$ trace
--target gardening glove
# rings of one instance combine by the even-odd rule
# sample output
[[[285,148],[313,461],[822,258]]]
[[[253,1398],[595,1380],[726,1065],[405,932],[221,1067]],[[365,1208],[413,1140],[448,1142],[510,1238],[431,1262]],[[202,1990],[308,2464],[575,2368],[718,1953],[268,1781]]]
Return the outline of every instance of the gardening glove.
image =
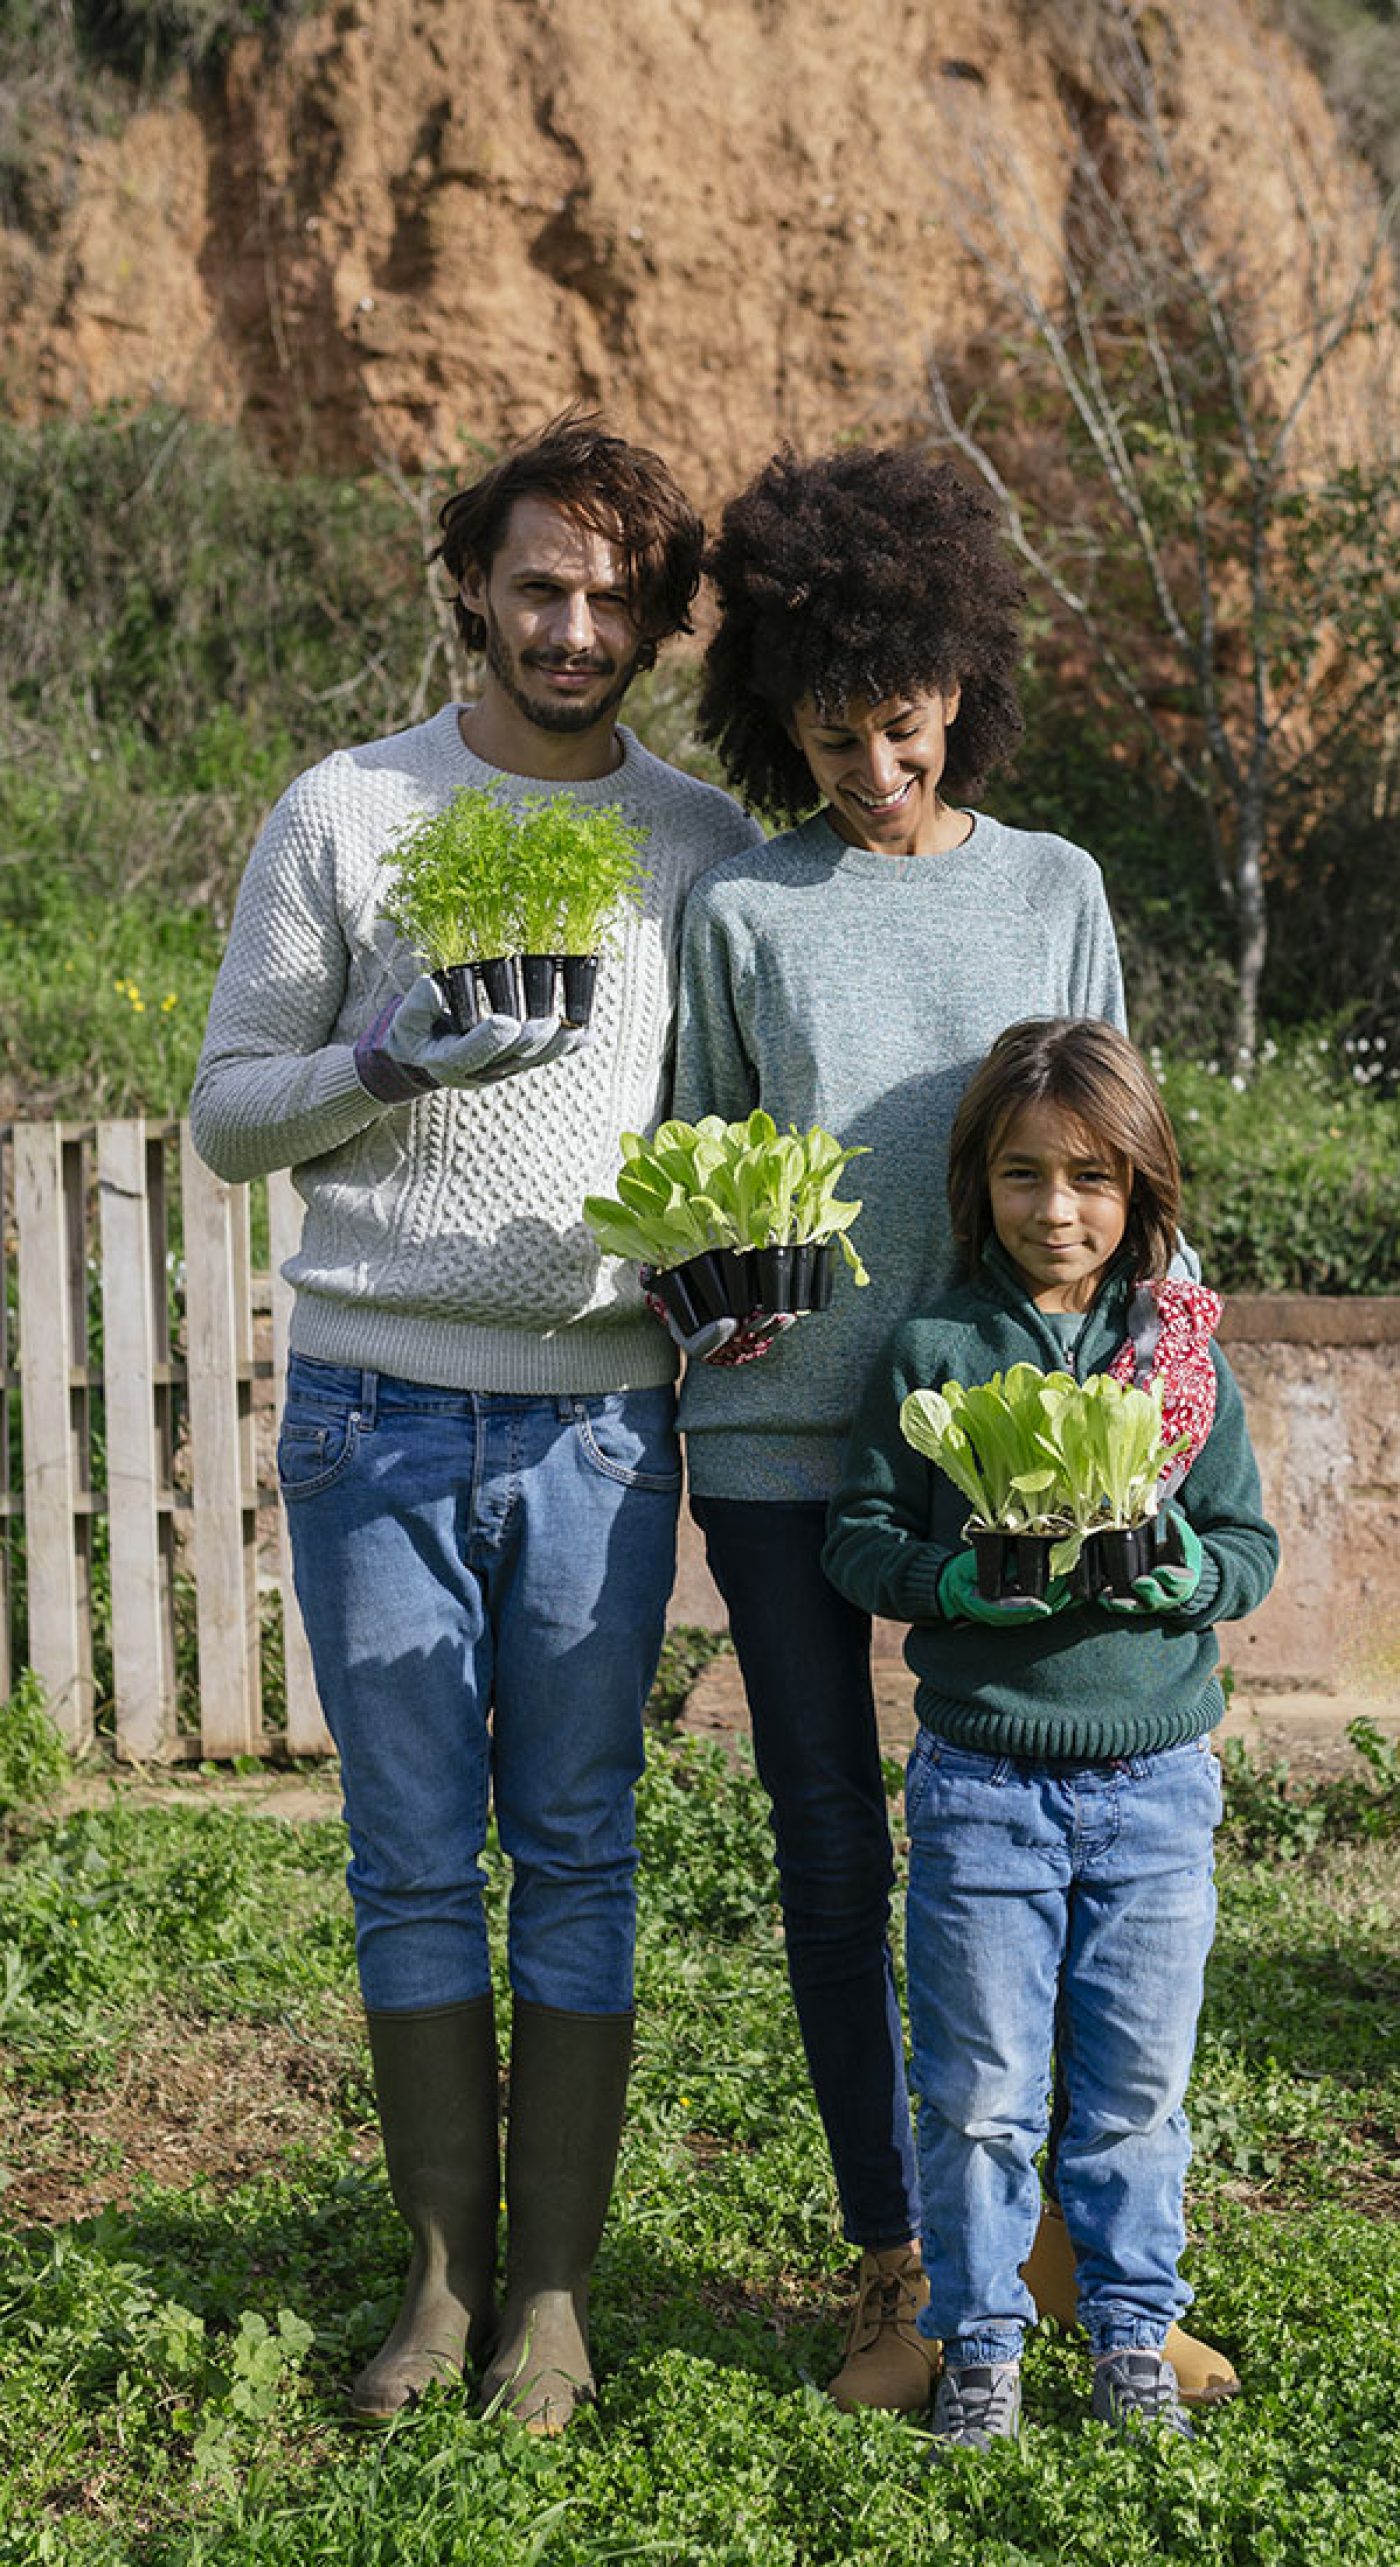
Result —
[[[685,1332],[673,1313],[659,1296],[646,1289],[653,1270],[644,1266],[639,1271],[648,1308],[688,1360],[732,1366],[760,1358],[793,1321],[794,1314],[752,1313],[742,1321],[730,1316],[712,1319],[690,1334]]]
[[[1029,1597],[986,1598],[978,1591],[976,1558],[970,1549],[953,1554],[941,1571],[937,1587],[938,1612],[949,1622],[968,1619],[999,1627],[1030,1623],[1050,1617],[1072,1602],[1068,1581],[1062,1578],[1051,1578],[1044,1599]]]
[[[757,1310],[735,1325],[735,1332],[726,1342],[704,1358],[706,1362],[719,1367],[731,1367],[755,1361],[770,1352],[777,1340],[791,1328],[800,1314],[768,1312]]]
[[[1094,1600],[1106,1611],[1125,1616],[1171,1613],[1190,1603],[1202,1578],[1202,1546],[1194,1529],[1179,1511],[1170,1509],[1163,1520],[1172,1549],[1177,1556],[1163,1559],[1150,1571],[1133,1581],[1134,1601],[1102,1594]]]
[[[536,1068],[592,1042],[589,1031],[566,1026],[555,1017],[524,1020],[492,1015],[461,1036],[451,1029],[434,976],[424,973],[405,996],[391,1001],[355,1044],[356,1069],[363,1087],[382,1102],[397,1103],[440,1087],[466,1088],[495,1082],[522,1071]]]

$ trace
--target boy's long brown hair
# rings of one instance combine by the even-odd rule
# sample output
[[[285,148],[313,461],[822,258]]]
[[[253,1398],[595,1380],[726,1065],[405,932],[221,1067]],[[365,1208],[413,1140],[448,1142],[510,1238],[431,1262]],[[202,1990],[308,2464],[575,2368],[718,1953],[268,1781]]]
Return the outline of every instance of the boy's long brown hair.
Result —
[[[995,1042],[965,1092],[954,1121],[950,1145],[948,1193],[954,1236],[968,1274],[975,1272],[993,1228],[987,1173],[1008,1124],[1027,1105],[1048,1101],[1075,1120],[1132,1175],[1125,1241],[1139,1278],[1165,1276],[1175,1251],[1180,1214],[1181,1174],[1175,1139],[1151,1069],[1127,1038],[1102,1019],[1026,1019],[1007,1028]]]

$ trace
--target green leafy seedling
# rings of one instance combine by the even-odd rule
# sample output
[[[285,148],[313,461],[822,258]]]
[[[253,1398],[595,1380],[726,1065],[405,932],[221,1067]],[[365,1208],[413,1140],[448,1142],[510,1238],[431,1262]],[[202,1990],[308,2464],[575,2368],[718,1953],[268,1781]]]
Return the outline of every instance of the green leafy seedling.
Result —
[[[516,819],[492,788],[463,788],[438,811],[419,815],[400,831],[381,860],[392,878],[382,904],[383,914],[435,971],[518,951],[514,854],[519,834]]]
[[[675,1119],[662,1123],[650,1140],[632,1132],[621,1135],[622,1165],[615,1198],[592,1194],[584,1201],[584,1219],[603,1252],[665,1270],[707,1249],[747,1249],[836,1239],[858,1285],[869,1277],[846,1233],[861,1209],[859,1201],[840,1202],[835,1191],[842,1170],[859,1151],[845,1148],[820,1127],[780,1134],[771,1116],[760,1108],[741,1121],[727,1124],[713,1115],[694,1125]]]

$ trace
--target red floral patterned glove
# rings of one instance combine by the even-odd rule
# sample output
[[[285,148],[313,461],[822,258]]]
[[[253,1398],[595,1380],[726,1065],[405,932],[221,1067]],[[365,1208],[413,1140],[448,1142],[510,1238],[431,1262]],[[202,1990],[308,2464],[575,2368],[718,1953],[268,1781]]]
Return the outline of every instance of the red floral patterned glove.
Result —
[[[659,1320],[688,1361],[701,1361],[718,1366],[735,1366],[760,1359],[793,1323],[794,1315],[753,1311],[742,1322],[730,1316],[710,1321],[688,1335],[659,1296],[647,1290],[644,1296],[648,1310]]]

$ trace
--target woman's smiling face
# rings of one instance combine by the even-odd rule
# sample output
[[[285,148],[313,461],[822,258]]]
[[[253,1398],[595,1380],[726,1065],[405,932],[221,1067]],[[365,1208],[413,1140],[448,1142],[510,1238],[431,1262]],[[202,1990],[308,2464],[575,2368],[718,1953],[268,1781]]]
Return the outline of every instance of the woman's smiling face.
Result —
[[[873,704],[858,697],[828,717],[805,698],[795,707],[788,727],[827,803],[833,827],[848,844],[893,856],[943,852],[967,836],[967,817],[943,804],[937,791],[946,764],[947,732],[958,711],[960,689],[942,693],[897,695]]]

